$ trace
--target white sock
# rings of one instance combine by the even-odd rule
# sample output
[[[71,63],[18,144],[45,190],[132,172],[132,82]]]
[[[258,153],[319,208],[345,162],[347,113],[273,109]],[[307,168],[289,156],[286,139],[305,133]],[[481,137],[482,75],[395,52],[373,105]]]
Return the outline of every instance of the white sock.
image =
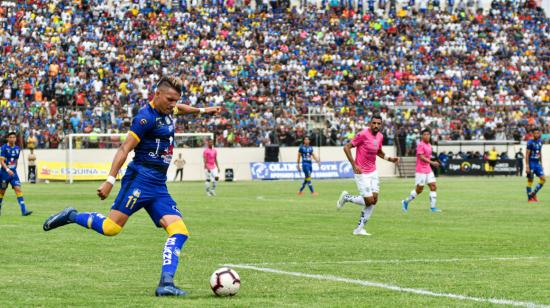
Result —
[[[205,181],[205,188],[208,193],[210,190],[210,182],[209,181]]]
[[[357,204],[361,206],[366,206],[364,198],[361,196],[355,195],[357,196],[351,195],[346,195],[344,198],[345,201],[347,202],[351,202]]]
[[[361,215],[357,226],[357,229],[360,229],[364,227],[364,226],[370,218],[372,214],[374,207],[375,206],[371,205],[369,206],[363,207],[365,208],[361,211]]]
[[[213,180],[215,181],[212,181],[212,191],[214,191],[216,189],[217,185],[217,181]]]
[[[406,202],[410,202],[416,198],[417,194],[415,190],[412,190],[410,194],[405,200]]]
[[[436,191],[431,191],[429,195],[430,197],[430,206],[431,208],[435,208],[436,207],[437,195]]]

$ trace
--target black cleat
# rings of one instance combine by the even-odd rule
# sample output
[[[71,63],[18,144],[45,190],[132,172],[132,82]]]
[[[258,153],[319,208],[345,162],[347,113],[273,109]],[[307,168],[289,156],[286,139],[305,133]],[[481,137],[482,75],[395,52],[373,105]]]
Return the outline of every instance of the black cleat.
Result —
[[[58,213],[51,216],[44,222],[43,226],[43,230],[45,231],[49,231],[56,228],[69,224],[73,222],[70,219],[71,214],[77,212],[75,208],[65,208],[65,209]]]
[[[28,211],[24,213],[23,212],[22,216],[29,216],[34,212],[32,211]]]

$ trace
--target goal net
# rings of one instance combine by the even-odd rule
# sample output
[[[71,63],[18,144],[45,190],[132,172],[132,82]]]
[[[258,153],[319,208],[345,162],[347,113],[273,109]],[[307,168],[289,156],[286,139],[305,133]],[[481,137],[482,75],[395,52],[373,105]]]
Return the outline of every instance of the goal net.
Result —
[[[95,134],[70,134],[66,136],[66,149],[65,166],[60,170],[69,184],[79,180],[104,180],[108,175],[113,158],[117,150],[127,137],[127,134]],[[207,138],[214,138],[213,133],[175,133],[175,150],[185,148],[195,148],[204,146]],[[133,157],[133,151],[129,156],[126,163],[119,174],[119,177],[123,175],[125,171],[126,165]]]

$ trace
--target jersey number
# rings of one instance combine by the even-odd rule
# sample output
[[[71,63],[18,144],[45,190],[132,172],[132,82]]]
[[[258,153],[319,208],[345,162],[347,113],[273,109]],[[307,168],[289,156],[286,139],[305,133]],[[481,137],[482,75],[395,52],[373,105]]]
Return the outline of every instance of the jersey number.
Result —
[[[132,195],[127,197],[129,198],[128,199],[127,203],[125,207],[130,209],[134,209],[133,208],[136,203],[138,198]]]

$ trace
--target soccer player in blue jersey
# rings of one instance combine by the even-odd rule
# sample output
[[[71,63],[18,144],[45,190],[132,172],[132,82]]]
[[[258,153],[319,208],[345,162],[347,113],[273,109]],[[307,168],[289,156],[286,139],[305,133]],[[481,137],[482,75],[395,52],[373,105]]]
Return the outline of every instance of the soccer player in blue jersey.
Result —
[[[14,190],[23,216],[27,216],[32,214],[32,210],[27,212],[21,188],[21,183],[17,173],[17,163],[20,153],[20,148],[15,144],[16,140],[16,132],[9,132],[7,138],[7,143],[2,146],[0,152],[0,161],[2,169],[0,173],[1,186],[0,189],[0,213],[1,211],[3,198],[8,185],[11,185]]]
[[[545,182],[545,178],[542,163],[542,146],[541,133],[540,129],[536,128],[533,131],[533,139],[529,140],[527,144],[526,157],[526,163],[527,185],[526,189],[528,198],[528,202],[538,202],[537,194],[543,186]],[[539,182],[533,191],[532,187],[534,180],[535,174],[539,178]]]
[[[316,195],[316,192],[315,192],[311,182],[312,166],[312,158],[320,164],[320,160],[314,155],[313,148],[314,147],[310,146],[310,141],[309,137],[305,137],[303,144],[299,148],[297,161],[298,169],[299,171],[303,171],[304,175],[304,180],[301,187],[298,192],[298,195],[303,195],[303,191],[306,185],[308,186],[310,191],[312,195]]]
[[[133,161],[129,163],[121,184],[121,188],[107,217],[97,212],[79,213],[75,208],[68,208],[48,218],[43,225],[43,230],[48,231],[67,224],[75,223],[85,228],[92,229],[105,236],[113,236],[119,233],[131,215],[142,208],[146,210],[157,227],[163,227],[169,235],[163,250],[163,261],[160,282],[155,292],[156,296],[185,296],[186,292],[176,287],[173,280],[179,261],[180,252],[189,235],[176,204],[168,192],[166,184],[166,174],[172,158],[174,142],[174,121],[171,115],[180,114],[215,113],[221,111],[221,107],[197,108],[177,103],[181,96],[182,80],[172,77],[162,77],[157,84],[157,88],[153,100],[139,111],[133,120],[127,138],[115,155],[107,180],[101,184],[97,190],[97,195],[103,200],[108,197],[115,183],[117,174],[132,150],[135,154]]]

